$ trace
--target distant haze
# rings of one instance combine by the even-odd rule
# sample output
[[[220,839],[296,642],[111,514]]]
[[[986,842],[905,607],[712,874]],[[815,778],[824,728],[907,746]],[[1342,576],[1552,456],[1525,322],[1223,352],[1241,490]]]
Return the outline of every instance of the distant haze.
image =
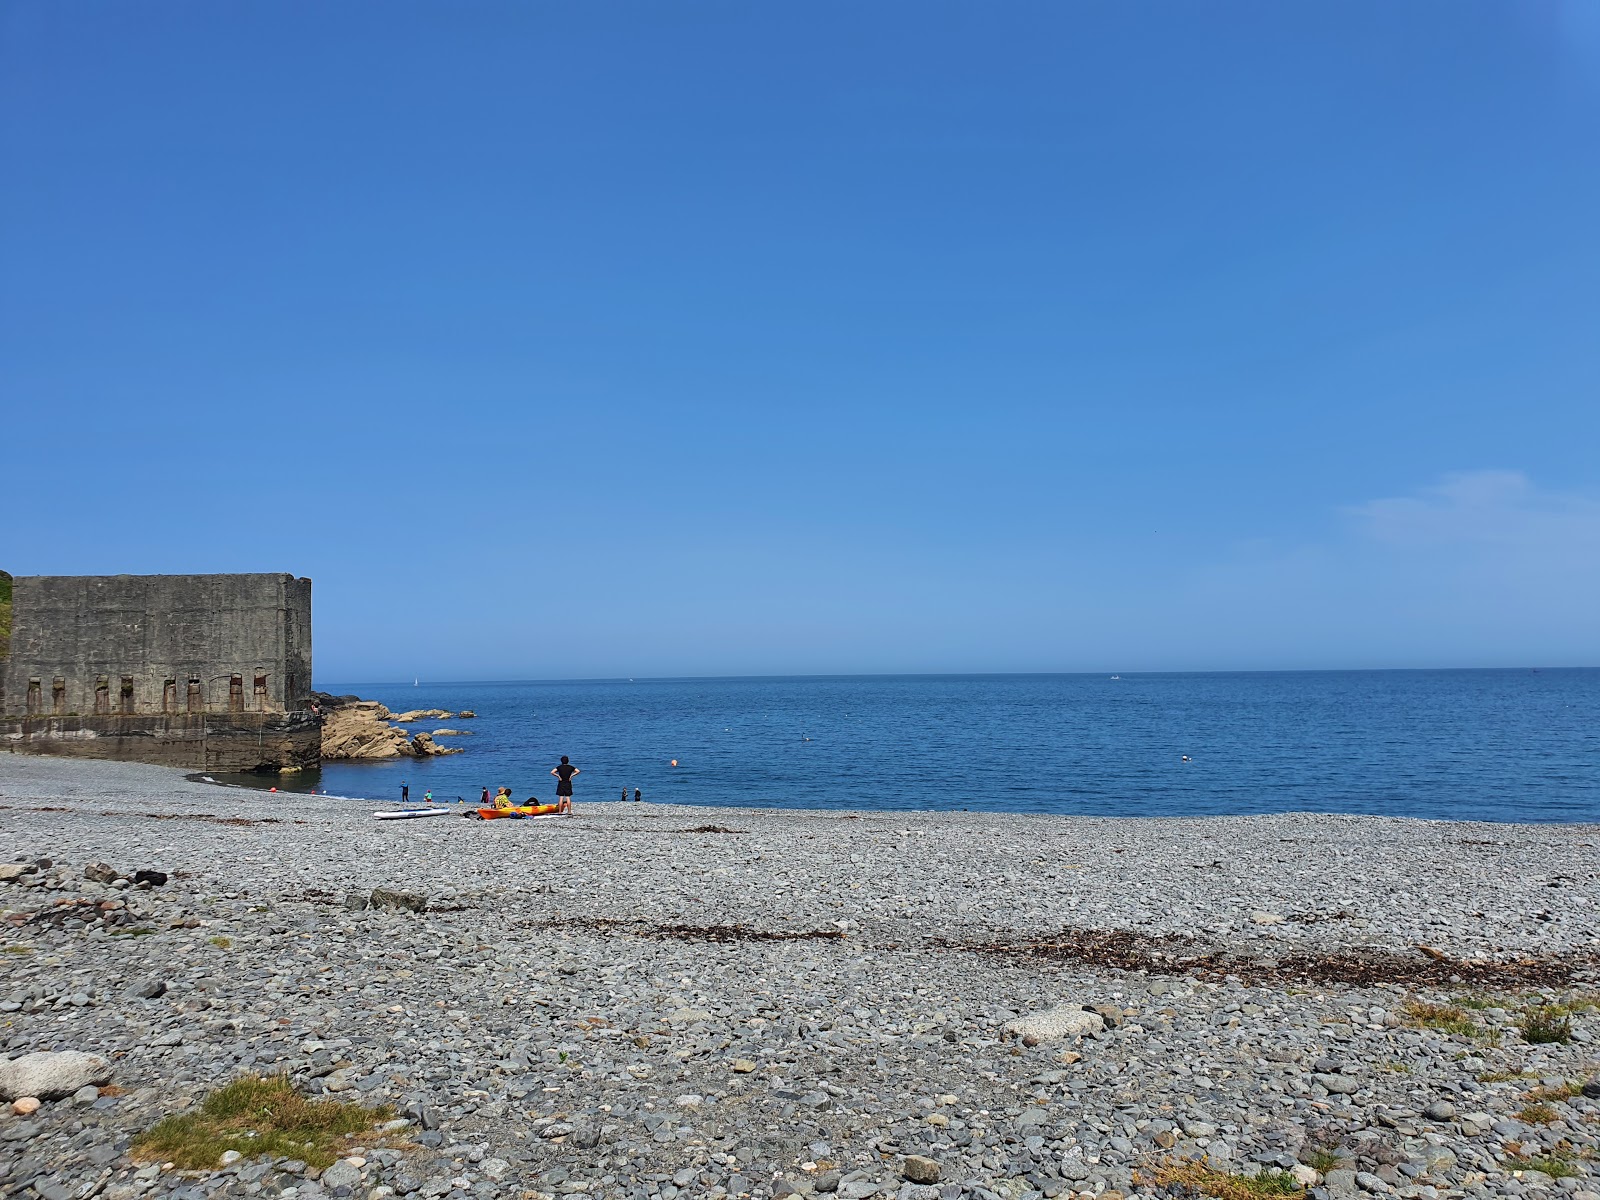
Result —
[[[1080,5],[127,5],[91,1],[0,9],[0,440],[8,481],[0,566],[15,573],[286,571],[313,577],[318,679],[455,679],[814,673],[1600,664],[1600,24],[1593,4]]]

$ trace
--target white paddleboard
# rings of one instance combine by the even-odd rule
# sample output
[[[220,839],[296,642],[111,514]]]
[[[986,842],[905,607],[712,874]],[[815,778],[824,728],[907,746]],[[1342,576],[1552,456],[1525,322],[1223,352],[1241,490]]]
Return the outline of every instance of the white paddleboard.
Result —
[[[427,809],[413,809],[377,812],[373,814],[374,818],[381,820],[392,820],[447,816],[454,815],[454,810],[447,808],[429,808]]]

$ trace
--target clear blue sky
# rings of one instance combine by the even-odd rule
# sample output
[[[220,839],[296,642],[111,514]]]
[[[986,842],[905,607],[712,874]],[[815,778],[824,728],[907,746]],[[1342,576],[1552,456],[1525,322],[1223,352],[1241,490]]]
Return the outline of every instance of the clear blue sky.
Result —
[[[313,577],[319,680],[975,670],[1099,670],[1600,663],[1600,5],[1587,0],[1491,3],[344,3],[0,2],[0,436],[6,480],[0,564],[17,574],[285,570]]]

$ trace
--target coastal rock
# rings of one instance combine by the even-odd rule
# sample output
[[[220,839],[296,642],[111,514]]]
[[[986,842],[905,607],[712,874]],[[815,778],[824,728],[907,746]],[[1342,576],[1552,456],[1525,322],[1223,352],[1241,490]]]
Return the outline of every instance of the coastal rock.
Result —
[[[452,715],[444,710],[423,710],[395,715],[383,704],[353,696],[334,696],[316,692],[315,697],[322,717],[321,756],[324,761],[372,761],[403,757],[428,757],[462,752],[458,748],[438,746],[427,732],[413,735],[391,723],[431,716],[446,717]]]
[[[1003,1027],[1003,1032],[1016,1038],[1027,1046],[1034,1046],[1068,1037],[1101,1032],[1105,1027],[1105,1020],[1099,1013],[1087,1011],[1080,1005],[1063,1005],[1010,1020]]]
[[[457,747],[441,746],[435,743],[430,735],[426,733],[419,733],[411,739],[410,745],[412,754],[416,757],[438,756],[462,753],[461,749]]]
[[[462,710],[456,714],[457,719],[474,719],[477,715],[475,711],[471,710]]]
[[[9,864],[0,864],[0,882],[10,882],[18,879],[28,872],[29,864],[11,863]]]
[[[321,756],[324,761],[359,760],[376,760],[407,756],[412,753],[410,740],[405,732],[388,724],[391,714],[385,706],[377,702],[348,698],[349,702],[323,706],[323,722],[321,744]]]
[[[119,878],[118,872],[108,864],[101,862],[94,862],[85,866],[83,874],[85,879],[95,883],[108,884]]]
[[[454,716],[449,710],[436,709],[425,709],[411,710],[398,714],[393,715],[391,719],[400,723],[408,723],[426,719],[447,718]]]
[[[448,728],[440,728],[432,731],[432,737],[449,737],[472,736],[471,731],[466,731]]]
[[[71,1095],[86,1086],[109,1083],[112,1069],[107,1060],[99,1056],[77,1051],[32,1053],[0,1064],[0,1098],[15,1100],[19,1098],[60,1099]]]

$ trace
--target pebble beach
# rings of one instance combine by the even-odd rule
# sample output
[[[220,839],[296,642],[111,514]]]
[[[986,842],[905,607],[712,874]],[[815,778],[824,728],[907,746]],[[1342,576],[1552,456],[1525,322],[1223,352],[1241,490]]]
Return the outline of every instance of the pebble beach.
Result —
[[[1341,1197],[1600,1196],[1600,826],[1497,825],[1317,815],[1142,819],[964,813],[792,811],[583,802],[573,819],[373,821],[374,804],[220,787],[150,766],[0,755],[0,1033],[6,1058],[76,1050],[106,1059],[105,1080],[32,1105],[0,1104],[0,1195],[63,1197],[677,1197],[1139,1198],[1193,1194]],[[391,1110],[324,1170],[284,1157],[242,1157],[208,1171],[184,1171],[139,1157],[132,1139],[244,1072],[288,1075],[301,1090]]]

